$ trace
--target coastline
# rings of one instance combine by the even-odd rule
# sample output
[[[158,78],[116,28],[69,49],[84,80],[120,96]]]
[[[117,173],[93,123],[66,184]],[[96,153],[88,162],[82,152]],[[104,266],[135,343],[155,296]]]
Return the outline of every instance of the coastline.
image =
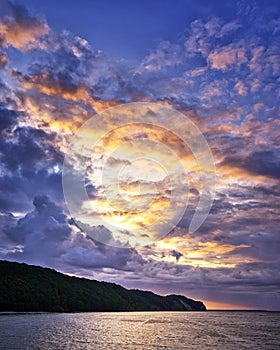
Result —
[[[142,311],[134,310],[127,311],[73,311],[69,312],[45,311],[0,311],[0,316],[17,315],[30,315],[53,314],[83,314],[96,313],[100,314],[105,313],[115,314],[126,313],[147,313],[151,314],[162,313],[180,313],[180,314],[184,313],[188,314],[193,313],[205,313],[205,311],[188,311],[184,310],[180,311],[175,311],[159,310],[161,311],[153,310]],[[237,310],[233,310],[206,310],[207,313],[217,313],[215,312],[224,313],[276,313],[280,313],[280,310],[245,310],[247,309],[241,310],[242,309]]]

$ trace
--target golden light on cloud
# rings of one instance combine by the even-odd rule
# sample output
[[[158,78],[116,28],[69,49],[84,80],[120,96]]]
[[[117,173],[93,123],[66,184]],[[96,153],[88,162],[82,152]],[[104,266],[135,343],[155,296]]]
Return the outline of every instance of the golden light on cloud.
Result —
[[[253,258],[245,257],[238,253],[239,249],[251,247],[244,244],[234,245],[210,241],[201,242],[200,237],[193,236],[188,233],[181,230],[181,232],[177,232],[178,236],[168,237],[168,236],[157,242],[155,244],[154,250],[157,251],[156,260],[161,261],[166,261],[175,263],[174,257],[169,253],[175,250],[181,253],[179,261],[180,265],[204,268],[233,268],[242,262],[251,263],[257,261]],[[236,251],[234,255],[229,253]]]
[[[80,86],[72,84],[68,85],[58,79],[59,80],[55,80],[49,73],[46,72],[39,75],[34,75],[27,78],[21,78],[23,88],[27,90],[34,90],[46,95],[51,96],[59,97],[63,99],[68,100],[75,102],[84,102],[88,104],[97,114],[108,108],[118,104],[118,102],[111,99],[107,101],[101,100],[97,98],[93,97],[94,91],[92,87]]]
[[[189,182],[193,184],[203,178],[198,185],[200,196],[199,209],[194,216],[193,227],[200,225],[205,219],[212,203],[214,190],[213,182],[215,170],[209,147],[196,126],[184,115],[160,104],[150,103],[137,103],[117,106],[109,109],[87,121],[77,132],[69,149],[70,153],[66,156],[64,176],[64,189],[69,208],[82,221],[80,217],[88,224],[94,222],[105,226],[120,238],[123,233],[125,242],[130,231],[130,243],[148,242],[157,240],[169,232],[183,216],[189,199]],[[86,188],[82,178],[86,178],[91,194]],[[80,197],[78,201],[82,204],[77,205],[77,193]]]
[[[0,23],[0,31],[1,39],[5,47],[12,46],[22,51],[26,51],[33,48],[39,38],[49,32],[49,29],[47,24],[41,22],[34,17],[29,17],[29,21],[18,21],[14,19],[7,20]]]
[[[72,119],[66,119],[60,118],[55,113],[50,111],[46,108],[37,103],[37,101],[33,101],[27,94],[24,99],[24,107],[29,116],[29,122],[35,127],[53,131],[58,132],[63,135],[64,133],[72,135],[76,132],[78,128],[83,122],[88,117],[81,112],[80,114],[76,112]]]
[[[140,41],[132,54],[121,45],[110,45],[110,37],[104,38],[114,26],[114,21],[96,21],[107,28],[96,33],[91,25],[86,40],[74,32],[86,13],[79,17],[78,8],[85,8],[77,5],[74,20],[64,16],[58,28],[48,27],[47,18],[54,22],[49,6],[37,3],[29,11],[22,0],[0,0],[0,56],[1,210],[0,235],[3,242],[1,252],[4,258],[51,266],[60,270],[119,283],[132,288],[158,289],[159,293],[181,293],[196,298],[205,298],[208,308],[243,308],[241,301],[259,307],[266,305],[274,309],[279,303],[278,291],[279,269],[279,193],[280,136],[279,77],[280,71],[279,22],[274,5],[256,6],[238,5],[236,9],[226,6],[215,18],[215,8],[210,9],[210,21],[202,14],[193,21],[189,19],[176,38],[161,41],[145,55],[143,41],[148,28],[138,31]],[[92,19],[97,16],[100,8],[87,12]],[[133,5],[128,16],[140,16]],[[234,17],[227,21],[228,9]]]

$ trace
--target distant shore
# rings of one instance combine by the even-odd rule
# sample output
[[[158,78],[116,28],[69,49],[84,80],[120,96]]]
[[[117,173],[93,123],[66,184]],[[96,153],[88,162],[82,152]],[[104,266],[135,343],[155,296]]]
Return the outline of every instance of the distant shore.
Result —
[[[0,311],[0,316],[19,315],[34,315],[39,314],[37,315],[46,314],[78,314],[82,313],[86,314],[91,313],[156,313],[160,312],[169,313],[184,313],[188,314],[192,311],[155,311],[152,310],[148,311],[81,311],[71,312],[41,311]],[[247,309],[242,310],[238,309],[240,310],[207,310],[207,312],[216,312],[223,313],[221,312],[232,313],[280,313],[280,310],[245,310]],[[193,311],[197,313],[199,311]],[[202,311],[200,312],[204,312],[206,311]]]

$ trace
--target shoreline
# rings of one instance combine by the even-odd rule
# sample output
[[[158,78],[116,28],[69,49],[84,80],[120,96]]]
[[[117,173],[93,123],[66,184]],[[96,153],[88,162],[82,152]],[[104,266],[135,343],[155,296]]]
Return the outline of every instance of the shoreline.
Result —
[[[136,311],[129,310],[131,311],[89,311],[63,312],[41,311],[2,311],[0,312],[0,316],[19,315],[30,315],[51,314],[79,314],[84,313],[82,314],[95,313],[152,313],[157,313],[161,312],[168,313],[187,313],[185,314],[192,313],[197,313],[201,312],[205,313],[205,311],[155,311],[157,310],[151,311],[152,310],[146,311],[142,311],[134,310]],[[223,312],[230,313],[264,313],[280,313],[280,310],[243,310],[239,309],[241,310],[207,310],[206,313],[211,312],[217,312],[221,313]]]

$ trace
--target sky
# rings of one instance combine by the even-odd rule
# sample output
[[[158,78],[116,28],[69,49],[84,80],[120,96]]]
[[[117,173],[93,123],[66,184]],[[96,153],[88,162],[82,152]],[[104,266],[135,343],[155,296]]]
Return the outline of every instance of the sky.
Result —
[[[118,283],[125,287],[149,290],[162,294],[176,293],[204,301],[208,308],[238,308],[280,310],[280,152],[280,5],[278,1],[145,1],[88,1],[38,1],[24,0],[13,2],[0,2],[0,259],[49,267],[68,274]],[[190,225],[203,198],[203,217],[194,231]],[[77,190],[82,188],[85,199]]]

